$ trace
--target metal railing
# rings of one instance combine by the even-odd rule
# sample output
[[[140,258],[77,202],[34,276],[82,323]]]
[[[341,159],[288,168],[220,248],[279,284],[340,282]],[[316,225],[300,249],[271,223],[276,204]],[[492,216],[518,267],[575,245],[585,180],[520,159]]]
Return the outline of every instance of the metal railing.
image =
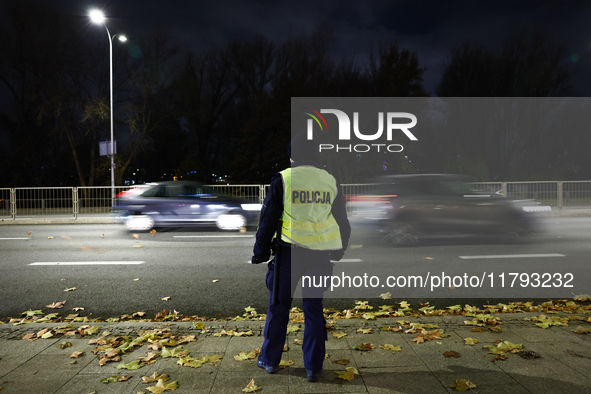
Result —
[[[16,217],[45,216],[66,216],[75,218],[112,213],[111,186],[97,186],[95,187],[62,187],[0,188],[0,219],[16,219]],[[474,189],[480,192],[499,193],[508,198],[516,200],[534,199],[541,204],[550,206],[554,209],[571,208],[591,208],[591,181],[549,181],[539,182],[527,181],[525,182],[484,182],[471,184]],[[249,184],[247,185],[208,185],[220,194],[235,196],[262,203],[268,191],[269,185]],[[343,194],[348,198],[361,195],[371,194],[376,184],[342,184]],[[115,193],[119,193],[142,185],[116,187]]]

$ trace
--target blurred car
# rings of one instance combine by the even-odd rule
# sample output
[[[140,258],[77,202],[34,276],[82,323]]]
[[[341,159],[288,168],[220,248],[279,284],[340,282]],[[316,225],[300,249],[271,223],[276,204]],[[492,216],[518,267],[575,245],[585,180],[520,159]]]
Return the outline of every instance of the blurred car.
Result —
[[[159,227],[214,226],[223,230],[237,230],[244,227],[257,225],[262,205],[254,203],[248,200],[219,194],[212,189],[197,182],[181,181],[172,181],[153,184],[145,189],[138,188],[115,195],[115,211],[119,213],[127,229],[132,230],[148,230]]]
[[[530,214],[522,202],[509,200],[497,192],[484,192],[476,190],[468,183],[472,180],[467,176],[448,174],[422,174],[418,175],[407,175],[387,176],[378,179],[376,189],[369,195],[354,197],[350,202],[356,214],[375,221],[385,241],[400,245],[417,243],[421,238],[451,236],[488,235],[498,235],[516,239],[537,231],[536,218]],[[532,206],[531,201],[526,205]]]

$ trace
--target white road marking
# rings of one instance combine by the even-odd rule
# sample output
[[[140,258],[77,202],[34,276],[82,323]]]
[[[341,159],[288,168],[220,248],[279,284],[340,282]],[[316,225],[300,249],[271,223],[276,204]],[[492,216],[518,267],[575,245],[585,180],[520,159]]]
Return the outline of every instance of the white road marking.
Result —
[[[26,237],[23,237],[19,238],[0,238],[0,240],[27,240],[30,238]]]
[[[338,261],[334,261],[334,262],[341,263],[351,263],[362,262],[362,260],[357,258],[352,258],[354,259],[342,259]]]
[[[251,238],[255,236],[253,235],[211,235],[207,236],[173,236],[173,238]]]
[[[513,254],[511,255],[491,255],[459,256],[462,259],[492,259],[513,258],[534,258],[557,257],[566,257],[562,254]]]
[[[35,262],[28,265],[34,266],[38,266],[61,265],[136,265],[143,264],[145,261],[86,261],[82,262]]]

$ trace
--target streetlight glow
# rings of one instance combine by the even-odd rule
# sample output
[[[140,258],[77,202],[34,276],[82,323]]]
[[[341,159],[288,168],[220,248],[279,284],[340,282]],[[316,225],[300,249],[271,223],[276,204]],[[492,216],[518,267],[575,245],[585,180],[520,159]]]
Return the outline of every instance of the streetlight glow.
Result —
[[[104,24],[105,20],[106,20],[105,16],[103,12],[97,9],[92,9],[94,10],[89,11],[88,15],[92,23],[97,24]]]
[[[115,164],[114,157],[115,153],[114,142],[114,125],[113,102],[113,52],[112,48],[113,44],[113,40],[117,35],[121,43],[128,40],[125,36],[116,34],[112,36],[106,24],[106,19],[103,12],[96,9],[94,9],[89,11],[88,15],[91,21],[96,24],[103,25],[107,33],[109,40],[109,69],[110,103],[110,149],[108,149],[107,156],[110,156],[111,166],[110,170],[111,174],[111,202],[113,207],[115,196]]]

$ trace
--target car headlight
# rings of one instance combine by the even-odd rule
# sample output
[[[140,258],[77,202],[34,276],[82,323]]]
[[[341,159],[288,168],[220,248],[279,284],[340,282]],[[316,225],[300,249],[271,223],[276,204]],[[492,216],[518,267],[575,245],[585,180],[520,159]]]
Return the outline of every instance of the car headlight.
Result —
[[[257,204],[254,203],[250,204],[241,204],[241,208],[246,211],[260,211],[262,208],[262,204]]]

